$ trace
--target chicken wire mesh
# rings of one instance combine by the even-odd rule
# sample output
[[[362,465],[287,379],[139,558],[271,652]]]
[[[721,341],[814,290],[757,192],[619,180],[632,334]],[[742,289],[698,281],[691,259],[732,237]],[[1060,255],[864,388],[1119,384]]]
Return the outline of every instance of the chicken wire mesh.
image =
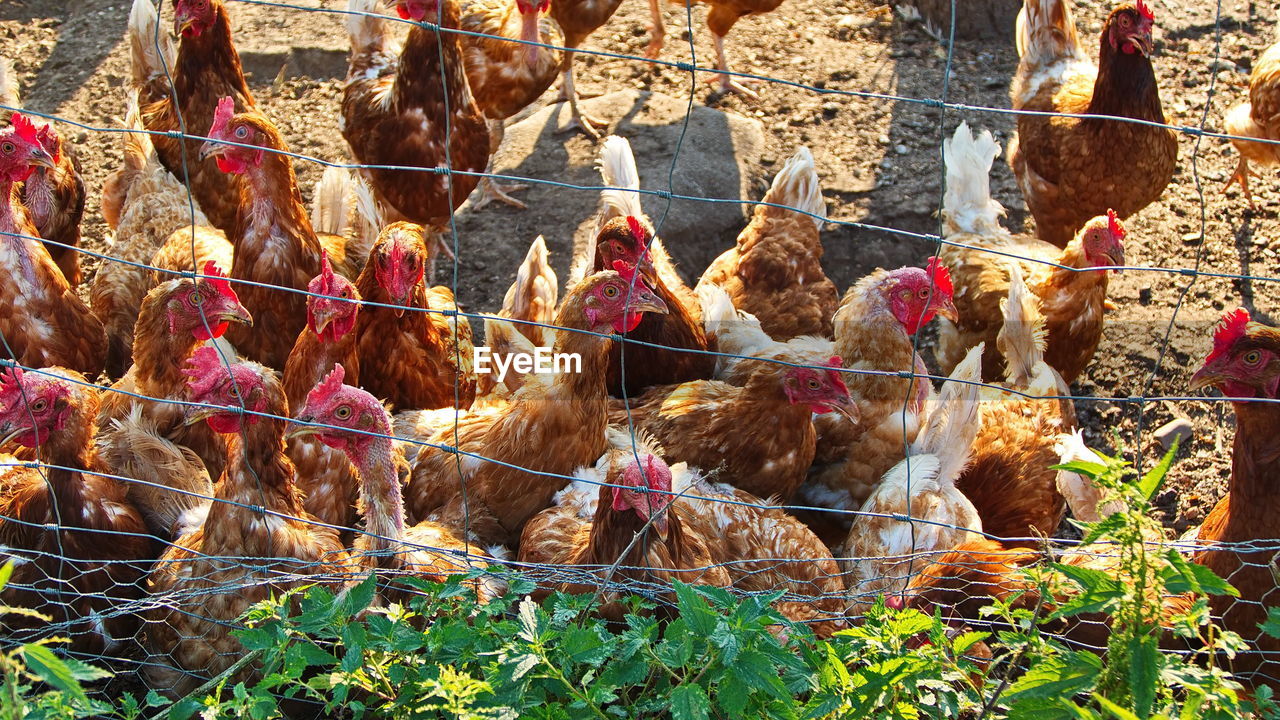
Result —
[[[271,489],[259,484],[257,501],[227,496],[223,493],[171,490],[150,478],[119,475],[66,456],[80,464],[59,464],[19,453],[4,464],[20,472],[35,473],[53,492],[52,523],[4,515],[3,553],[16,561],[18,567],[5,598],[11,605],[42,608],[52,619],[24,625],[6,616],[3,648],[52,633],[71,636],[68,654],[136,672],[147,684],[169,692],[189,692],[224,673],[242,670],[243,653],[225,632],[239,625],[235,617],[252,602],[296,586],[316,582],[342,588],[372,571],[386,577],[413,572],[379,565],[368,543],[379,540],[393,543],[403,551],[421,551],[457,570],[503,568],[547,586],[570,585],[596,589],[601,593],[637,594],[666,603],[670,585],[659,577],[645,577],[643,567],[624,563],[638,539],[632,537],[611,565],[579,565],[529,562],[483,547],[466,538],[462,548],[419,543],[404,538],[381,535],[360,524],[336,525],[272,509],[267,497]],[[818,507],[802,502],[739,502],[722,494],[698,495],[710,486],[691,484],[673,492],[682,502],[699,503],[687,512],[717,512],[713,506],[797,513],[824,512],[839,515],[846,526],[873,520],[900,528],[909,534],[913,552],[900,556],[872,557],[835,557],[842,567],[813,572],[816,560],[781,556],[733,558],[691,569],[708,573],[718,568],[729,570],[743,593],[768,591],[751,587],[753,575],[792,575],[787,566],[807,566],[813,580],[788,586],[781,602],[808,607],[807,623],[854,623],[870,602],[918,582],[935,593],[925,593],[932,605],[952,610],[976,598],[1003,592],[970,576],[963,549],[944,564],[935,564],[948,550],[921,548],[917,535],[941,529],[1017,544],[1018,539],[1038,563],[1047,557],[1063,562],[1096,562],[1105,568],[1115,552],[1101,546],[1078,546],[1071,538],[1002,538],[913,514],[909,480],[905,513],[879,513],[863,509]],[[112,513],[112,506],[83,509],[83,519],[64,515],[56,502],[58,477],[76,473],[123,484],[185,494],[198,513],[185,527],[209,534],[214,528],[203,525],[211,504],[235,511],[223,515],[247,526],[275,527],[283,524],[323,529],[346,539],[330,553],[293,554],[211,555],[194,548],[156,561],[161,548],[180,549],[185,545],[179,537],[84,528],[92,511]],[[964,379],[953,382],[997,389],[1016,396],[1087,403],[1105,400],[1139,405],[1138,435],[1142,428],[1142,408],[1153,403],[1191,399],[1148,392],[1162,368],[1183,301],[1200,277],[1275,283],[1276,277],[1201,271],[1202,243],[1190,267],[1124,267],[1128,271],[1172,274],[1186,279],[1165,329],[1157,360],[1139,395],[1106,398],[1082,395],[1040,395]],[[1017,114],[1060,115],[956,103],[949,98],[955,27],[939,39],[947,55],[938,97],[913,97],[872,92],[831,89],[758,74],[728,71],[734,78],[787,85],[821,96],[840,95],[864,102],[900,102],[938,109],[936,145],[941,148],[956,115]],[[568,474],[519,465],[468,451],[459,438],[465,426],[459,411],[450,431],[432,439],[310,423],[368,438],[393,440],[407,456],[431,447],[450,456],[458,469],[488,463],[553,480],[563,486],[573,482],[625,491],[630,487],[584,473]],[[456,176],[475,176],[557,186],[567,192],[599,193],[603,190],[627,190],[661,199],[667,208],[654,219],[655,234],[647,240],[651,245],[660,234],[672,201],[739,204],[742,199],[702,197],[670,191],[671,176],[666,179],[668,190],[576,185],[548,178],[453,170],[448,163],[436,168],[336,163],[310,155],[267,148],[294,161],[355,170],[404,170],[435,174],[451,184]],[[677,62],[578,48],[577,53],[650,64],[690,76],[689,109],[683,124],[687,131],[698,75],[714,72],[698,62],[692,6],[684,8],[690,62]],[[1014,253],[947,240],[940,222],[937,234],[845,220],[833,221],[802,208],[765,202],[757,204],[785,209],[822,221],[934,243],[935,255],[946,245],[1016,258]],[[1213,551],[1235,555],[1240,565],[1226,579],[1263,571],[1269,578],[1276,571],[1272,557],[1280,546],[1261,538],[1254,542],[1211,546]],[[1163,126],[1195,139],[1190,163],[1200,201],[1200,235],[1204,236],[1206,206],[1197,162],[1204,139],[1229,140],[1232,136],[1206,129],[1210,101],[1194,126],[1165,125],[1127,118],[1111,118],[1118,122]],[[207,272],[184,273],[82,248],[78,251],[107,264],[129,265],[157,273],[209,280]],[[1269,591],[1260,598],[1239,598],[1213,610],[1220,615],[1240,613],[1263,619],[1272,595]],[[396,305],[364,300],[363,306],[442,315],[481,324],[489,316],[483,313]],[[30,109],[0,106],[93,133],[153,133],[128,127],[98,127]],[[1245,638],[1253,646],[1241,654],[1260,657],[1252,673],[1271,681],[1280,681],[1272,651],[1257,649],[1260,633]],[[889,371],[841,368],[839,373],[908,380],[919,377],[938,383],[948,378],[910,368]],[[880,571],[874,592],[844,586],[860,561],[875,560]],[[259,5],[280,13],[309,12],[349,15],[361,13],[346,10],[250,0],[229,0],[230,4]],[[50,376],[75,387],[98,388],[83,377],[69,377],[24,365],[2,337],[10,365],[25,370],[25,376]],[[98,390],[140,402],[178,406],[187,411],[201,403],[149,396],[119,385]],[[448,285],[457,293],[459,281],[459,232],[451,214],[442,232],[453,257]],[[1086,618],[1080,623],[1095,626],[1095,632],[1063,633],[1096,650],[1105,650],[1105,618]],[[620,340],[619,336],[515,318],[513,325]],[[633,459],[639,464],[647,447],[628,411],[624,425]],[[822,370],[826,367],[733,353],[689,350],[680,351]],[[309,297],[327,297],[305,290],[232,277],[233,288],[257,287]],[[178,648],[205,661],[197,667],[180,667],[156,648]],[[239,415],[288,422],[291,417],[248,406],[238,388]],[[1189,556],[1205,549],[1193,541],[1151,543],[1153,547],[1174,548]],[[422,26],[435,33],[475,37],[479,34],[424,21]],[[132,559],[116,555],[136,537],[151,545]],[[220,364],[229,371],[237,361],[225,346],[214,344]],[[684,132],[671,150],[671,175],[675,171],[684,143]],[[209,140],[208,135],[187,127],[169,136]],[[466,479],[461,480],[464,527],[470,523]],[[210,336],[219,321],[200,312],[201,321]],[[156,592],[156,578],[168,574],[179,579]],[[1222,6],[1216,5],[1213,34],[1221,36]],[[1133,455],[1139,466],[1145,461],[1143,445],[1134,442]],[[196,222],[196,201],[187,191],[191,222]],[[906,425],[902,426],[904,449],[912,445]],[[1207,91],[1212,99],[1217,76],[1211,73]],[[975,613],[964,613],[965,622],[982,624]],[[226,145],[250,148],[257,146],[220,139]],[[192,265],[197,265],[194,234],[191,241]],[[49,440],[41,437],[35,444],[37,454]],[[920,333],[913,336],[913,350],[920,350]],[[350,551],[357,536],[366,547]],[[31,399],[22,399],[35,422]],[[249,433],[240,429],[241,444],[248,442]],[[256,479],[261,468],[246,467]],[[414,24],[388,16],[387,22]],[[173,77],[166,68],[167,83],[173,88]],[[945,201],[940,195],[936,206],[941,212]],[[904,411],[911,400],[903,393]]]

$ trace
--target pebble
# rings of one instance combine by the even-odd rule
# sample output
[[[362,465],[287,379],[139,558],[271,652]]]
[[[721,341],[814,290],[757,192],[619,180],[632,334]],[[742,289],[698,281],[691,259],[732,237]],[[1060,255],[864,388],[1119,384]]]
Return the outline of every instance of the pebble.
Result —
[[[1181,236],[1181,240],[1185,243],[1189,243],[1198,241],[1201,236],[1201,232],[1197,231],[1186,233]]]
[[[905,155],[909,153],[909,148],[903,144],[899,144],[894,147],[895,152],[899,155]]]
[[[1235,63],[1225,59],[1219,58],[1210,65],[1210,70],[1215,71],[1225,71],[1239,73],[1240,69]]]
[[[1167,423],[1155,431],[1155,437],[1166,451],[1172,447],[1175,440],[1182,446],[1194,435],[1192,423],[1188,419],[1178,418]]]

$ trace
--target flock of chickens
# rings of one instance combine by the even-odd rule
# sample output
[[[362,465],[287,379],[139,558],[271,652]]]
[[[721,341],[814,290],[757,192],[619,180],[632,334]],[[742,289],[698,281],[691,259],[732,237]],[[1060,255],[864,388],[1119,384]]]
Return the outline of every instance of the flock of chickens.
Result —
[[[1008,158],[1036,222],[1037,236],[1009,234],[987,184],[997,142],[963,124],[946,144],[945,245],[925,266],[872,271],[841,295],[821,269],[824,204],[810,151],[800,147],[780,171],[748,225],[691,289],[676,271],[638,202],[639,180],[627,141],[612,135],[601,142],[602,197],[596,238],[574,262],[563,298],[541,237],[531,247],[497,314],[460,313],[449,290],[427,282],[440,245],[435,231],[480,183],[479,176],[387,169],[327,170],[307,211],[282,137],[249,94],[221,0],[175,0],[175,49],[149,0],[135,0],[129,24],[133,67],[128,123],[123,163],[101,192],[115,244],[81,300],[77,245],[85,192],[73,151],[53,129],[16,112],[0,136],[0,334],[15,363],[0,374],[0,444],[13,454],[0,481],[0,545],[19,562],[2,602],[44,611],[72,635],[72,650],[104,655],[140,637],[148,686],[178,696],[234,664],[241,648],[228,631],[248,605],[309,581],[341,585],[372,572],[385,575],[384,602],[404,598],[397,574],[437,579],[499,563],[533,572],[558,567],[540,591],[606,588],[600,613],[615,614],[622,589],[663,594],[674,579],[753,591],[787,590],[777,609],[823,636],[849,625],[880,597],[974,622],[991,596],[1038,602],[1017,570],[1038,561],[1066,513],[1091,521],[1115,508],[1083,476],[1048,469],[1062,461],[1095,457],[1081,442],[1068,385],[1086,371],[1103,331],[1108,274],[1124,264],[1125,219],[1161,196],[1176,167],[1177,139],[1164,120],[1150,57],[1154,14],[1145,1],[1115,7],[1098,38],[1099,62],[1089,61],[1065,0],[1027,0],[1018,22],[1014,109],[1062,113],[1020,115]],[[394,0],[399,17],[493,36],[454,35],[413,23],[401,41],[377,0],[350,0],[351,64],[342,105],[343,132],[359,164],[485,171],[504,123],[564,73],[565,98],[573,104],[571,51],[619,5],[592,0]],[[1205,544],[1249,542],[1280,505],[1267,483],[1276,473],[1280,404],[1249,402],[1280,390],[1280,333],[1238,311],[1225,317],[1192,387],[1216,386],[1236,400],[1237,432],[1231,489],[1193,539]],[[1280,647],[1256,631],[1275,581],[1264,553],[1204,548],[1194,557],[1239,587],[1241,600],[1215,599],[1213,610],[1261,651]],[[1250,108],[1232,112],[1230,131],[1255,138],[1280,137],[1280,59],[1274,46],[1255,67]],[[552,350],[581,358],[575,372],[476,374],[472,322],[496,357]],[[912,336],[937,317],[939,363],[951,378],[935,393]],[[709,16],[724,70],[723,36],[737,17],[779,4],[713,0]],[[1247,189],[1248,164],[1280,161],[1276,146],[1240,140],[1239,182]],[[1106,568],[1113,556],[1081,547],[1062,561]],[[482,599],[502,591],[498,573],[469,580]],[[6,634],[40,633],[26,616],[4,616]],[[1062,629],[1093,643],[1106,620]],[[1256,652],[1235,658],[1245,680],[1264,664]],[[10,69],[2,103],[20,108]],[[503,188],[487,183],[482,194],[514,203]],[[653,55],[662,48],[656,3]]]

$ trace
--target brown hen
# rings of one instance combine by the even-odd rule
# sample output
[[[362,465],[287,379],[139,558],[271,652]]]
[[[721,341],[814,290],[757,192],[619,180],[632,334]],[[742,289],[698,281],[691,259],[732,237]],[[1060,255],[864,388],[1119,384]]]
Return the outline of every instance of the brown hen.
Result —
[[[1231,135],[1271,140],[1271,144],[1238,140],[1231,141],[1241,156],[1236,169],[1224,188],[1224,191],[1237,181],[1251,208],[1255,206],[1249,187],[1249,176],[1256,174],[1249,166],[1250,162],[1266,168],[1280,165],[1280,107],[1280,41],[1269,47],[1254,63],[1250,77],[1248,100],[1233,107],[1224,119],[1224,130]]]

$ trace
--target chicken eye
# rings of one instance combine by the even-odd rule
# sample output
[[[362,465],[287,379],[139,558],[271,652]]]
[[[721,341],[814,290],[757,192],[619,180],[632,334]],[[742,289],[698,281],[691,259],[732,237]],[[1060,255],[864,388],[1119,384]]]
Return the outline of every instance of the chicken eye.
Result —
[[[235,137],[242,139],[247,138],[248,134],[248,130],[246,126],[241,125],[236,128],[234,132]]]
[[[921,288],[918,293],[919,299],[928,299],[930,294],[929,288]]]
[[[44,398],[40,398],[32,402],[30,406],[31,410],[36,413],[43,412],[47,407],[47,402]]]
[[[619,294],[619,288],[615,285],[606,285],[603,290],[605,297],[611,299],[616,298]]]
[[[1252,350],[1245,355],[1243,359],[1246,364],[1251,366],[1256,365],[1261,361],[1262,356],[1260,350]]]
[[[11,154],[16,150],[15,145],[11,142],[4,142],[0,147],[5,154]]]
[[[345,405],[338,407],[335,411],[335,417],[341,420],[346,420],[351,417],[352,413],[350,406]]]
[[[816,390],[820,388],[820,384],[815,378],[811,378],[807,380],[807,384],[810,390]]]
[[[190,300],[193,305],[201,305],[204,301],[204,295],[199,291],[193,291],[190,295]]]

